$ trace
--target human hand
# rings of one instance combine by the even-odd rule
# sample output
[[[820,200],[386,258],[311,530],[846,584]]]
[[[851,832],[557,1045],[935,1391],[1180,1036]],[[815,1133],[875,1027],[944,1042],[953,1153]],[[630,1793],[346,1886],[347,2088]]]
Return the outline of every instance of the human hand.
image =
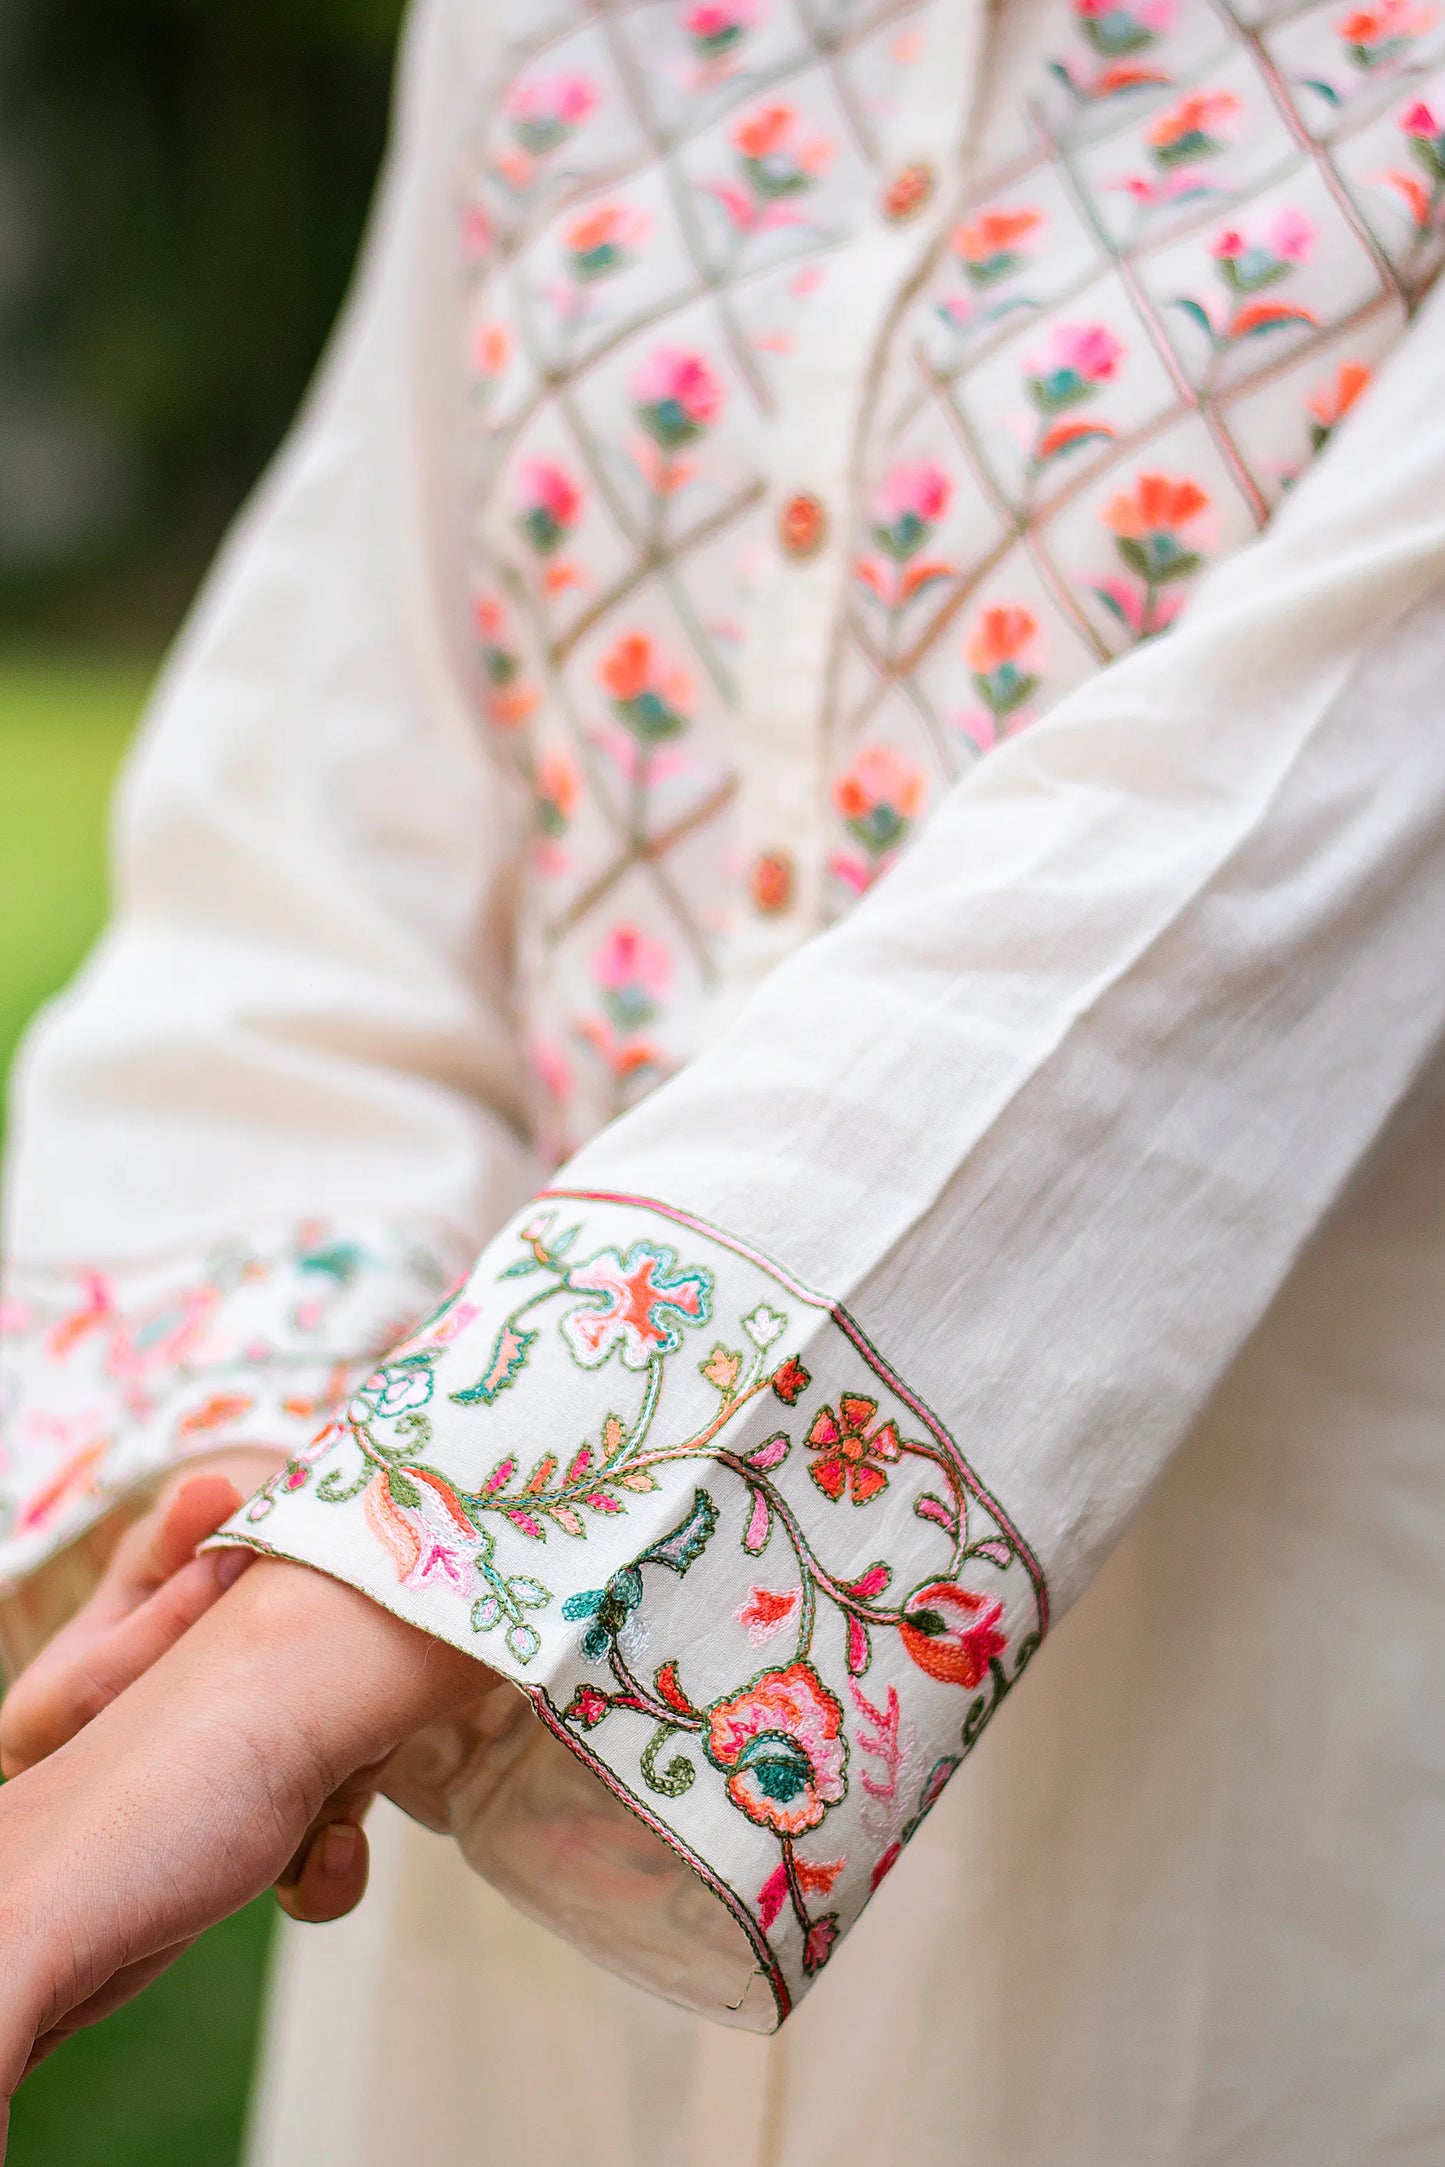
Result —
[[[25,2071],[73,2031],[99,2019],[136,1993],[203,1930],[279,1879],[326,1805],[364,1771],[376,1769],[405,1737],[432,1722],[462,1717],[497,1681],[476,1659],[405,1624],[352,1589],[299,1566],[262,1559],[159,1660],[64,1746],[0,1791],[0,2156],[10,2097]]]
[[[198,1558],[195,1550],[285,1461],[284,1453],[260,1446],[236,1446],[189,1461],[172,1472],[154,1502],[123,1534],[92,1596],[13,1682],[0,1709],[0,1774],[16,1776],[60,1747],[164,1654],[244,1570],[253,1554],[233,1548]]]

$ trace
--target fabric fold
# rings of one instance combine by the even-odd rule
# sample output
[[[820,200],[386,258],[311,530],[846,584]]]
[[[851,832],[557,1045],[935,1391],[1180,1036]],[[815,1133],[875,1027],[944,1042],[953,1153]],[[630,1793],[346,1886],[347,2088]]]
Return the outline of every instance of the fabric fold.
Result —
[[[825,1964],[1037,1648],[1049,1611],[1042,1569],[945,1428],[842,1307],[726,1232],[656,1200],[552,1190],[490,1245],[464,1287],[357,1389],[346,1410],[231,1522],[222,1536],[336,1574],[423,1629],[468,1650],[525,1690],[548,1728],[703,1879],[747,1936],[779,2021]],[[726,2017],[737,2000],[736,1979],[719,1980],[709,2013]]]

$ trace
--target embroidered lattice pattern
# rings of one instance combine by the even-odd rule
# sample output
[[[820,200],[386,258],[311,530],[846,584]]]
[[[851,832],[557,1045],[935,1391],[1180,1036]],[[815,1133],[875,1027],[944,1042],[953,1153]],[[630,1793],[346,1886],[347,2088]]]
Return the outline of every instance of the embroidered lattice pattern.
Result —
[[[1264,8],[1190,0],[1013,0],[1002,10],[974,184],[917,220],[923,266],[871,369],[844,652],[817,700],[832,765],[830,896],[840,909],[875,881],[952,778],[1115,654],[1166,629],[1206,564],[1249,537],[1357,398],[1439,265],[1445,216],[1445,44],[1428,0]],[[760,581],[787,575],[767,486],[769,429],[808,301],[867,220],[904,212],[908,102],[938,0],[658,0],[612,6],[571,1],[528,11],[500,90],[480,120],[463,224],[470,274],[479,632],[490,717],[522,766],[535,812],[524,958],[543,1140],[559,1155],[697,1050],[721,940],[745,896],[729,718],[746,686],[749,605]]]

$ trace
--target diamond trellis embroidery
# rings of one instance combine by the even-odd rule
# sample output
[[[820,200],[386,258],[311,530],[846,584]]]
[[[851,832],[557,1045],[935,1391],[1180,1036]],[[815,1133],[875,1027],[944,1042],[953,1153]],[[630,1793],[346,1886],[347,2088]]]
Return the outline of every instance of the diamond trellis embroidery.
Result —
[[[535,807],[525,955],[541,1130],[558,1156],[691,1054],[730,916],[764,907],[733,814],[736,778],[730,719],[744,688],[749,597],[780,565],[849,532],[850,602],[837,667],[816,695],[831,770],[829,908],[841,909],[876,882],[952,778],[1113,656],[1168,629],[1206,566],[1254,532],[1369,383],[1445,253],[1445,37],[1434,0],[1274,7],[1237,0],[1014,0],[968,189],[957,202],[884,149],[882,121],[905,114],[935,0],[809,7],[783,0],[581,2],[518,50],[511,84],[480,119],[463,238],[471,266],[479,581],[475,615],[491,722],[517,758]],[[865,224],[916,217],[924,276],[881,351],[856,357],[875,382],[857,506],[768,498],[763,426],[787,394],[797,334],[812,295]]]

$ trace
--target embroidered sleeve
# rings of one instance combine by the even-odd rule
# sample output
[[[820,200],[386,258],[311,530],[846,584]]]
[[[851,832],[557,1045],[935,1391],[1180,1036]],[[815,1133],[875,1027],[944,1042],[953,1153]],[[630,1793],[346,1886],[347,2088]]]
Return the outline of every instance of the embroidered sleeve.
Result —
[[[11,1587],[83,1533],[122,1497],[179,1459],[223,1445],[266,1444],[285,1452],[305,1442],[399,1331],[434,1304],[458,1269],[458,1239],[426,1226],[384,1222],[349,1225],[312,1220],[265,1237],[115,1270],[13,1268],[0,1317],[0,1403],[4,1412],[5,1457],[0,1467],[0,1590]]]
[[[1044,1577],[946,1429],[842,1308],[722,1231],[663,1205],[626,1197],[553,1191],[502,1234],[443,1308],[362,1383],[346,1408],[230,1526],[226,1538],[333,1572],[425,1630],[474,1652],[525,1690],[543,1722],[703,1878],[748,1937],[780,2019],[828,1959],[1036,1649],[1048,1616]]]

